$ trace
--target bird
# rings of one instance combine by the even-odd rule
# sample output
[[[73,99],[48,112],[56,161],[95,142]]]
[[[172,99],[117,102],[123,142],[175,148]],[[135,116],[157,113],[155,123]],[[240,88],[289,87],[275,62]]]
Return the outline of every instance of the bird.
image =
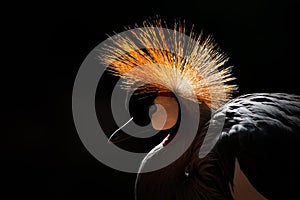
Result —
[[[112,43],[103,50],[100,60],[109,65],[108,69],[113,75],[124,79],[122,89],[135,91],[136,95],[135,100],[131,101],[132,119],[137,123],[144,124],[151,123],[153,128],[166,133],[166,137],[149,152],[142,161],[137,175],[135,187],[135,196],[136,200],[159,199],[169,200],[174,199],[208,200],[269,199],[293,199],[297,196],[300,176],[298,160],[300,147],[300,96],[294,94],[280,93],[258,93],[246,94],[232,98],[239,87],[232,83],[235,79],[231,72],[232,66],[227,66],[228,57],[219,49],[211,36],[205,38],[202,33],[197,36],[193,31],[187,33],[185,25],[175,22],[173,30],[164,27],[161,19],[152,22],[146,21],[142,27],[137,25],[134,29],[129,29],[126,36],[111,39]],[[174,162],[155,171],[147,171],[148,167],[158,160],[166,159],[165,149],[176,144],[180,144],[185,151]],[[184,115],[184,120],[195,119],[195,113],[200,115],[196,134],[189,146],[181,135],[191,135],[189,129],[184,129],[184,133],[178,133]],[[206,154],[202,155],[205,142],[209,135],[209,126],[222,124],[221,130],[212,137],[213,143],[206,150]],[[112,140],[118,135],[115,133],[108,139]]]

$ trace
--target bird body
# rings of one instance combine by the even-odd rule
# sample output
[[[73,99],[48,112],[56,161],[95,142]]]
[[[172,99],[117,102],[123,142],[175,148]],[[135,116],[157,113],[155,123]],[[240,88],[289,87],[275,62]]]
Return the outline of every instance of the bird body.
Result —
[[[297,188],[299,185],[298,180],[300,177],[300,165],[298,161],[300,150],[300,97],[295,95],[277,93],[273,94],[252,94],[244,95],[231,101],[218,111],[226,113],[226,119],[221,137],[219,138],[220,144],[215,145],[227,152],[230,147],[232,149],[228,152],[232,152],[239,162],[241,169],[255,188],[262,194],[269,199],[292,199],[296,194]]]
[[[233,195],[235,190],[234,179],[236,160],[239,163],[241,170],[251,185],[262,195],[268,199],[291,199],[298,193],[297,189],[299,185],[300,171],[299,173],[300,165],[298,161],[300,149],[300,96],[280,93],[269,94],[265,93],[255,93],[241,96],[232,100],[217,110],[208,121],[208,123],[218,120],[216,116],[221,114],[226,116],[224,126],[221,134],[217,142],[211,152],[203,158],[199,158],[198,154],[205,135],[206,128],[200,129],[193,143],[188,149],[180,158],[170,165],[160,170],[152,172],[139,174],[136,183],[136,195],[137,199],[234,199]],[[145,158],[141,166],[140,172],[147,166],[153,157],[160,156],[160,150],[165,148],[160,144],[150,152]]]

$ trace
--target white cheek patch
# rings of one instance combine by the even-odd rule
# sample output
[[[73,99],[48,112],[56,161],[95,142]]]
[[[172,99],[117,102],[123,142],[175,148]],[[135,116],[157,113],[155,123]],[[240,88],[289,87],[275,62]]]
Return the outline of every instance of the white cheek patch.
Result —
[[[163,106],[159,104],[155,104],[156,106],[156,111],[152,114],[151,118],[151,122],[154,129],[159,130],[163,130],[164,128],[164,126],[167,120],[167,112]]]

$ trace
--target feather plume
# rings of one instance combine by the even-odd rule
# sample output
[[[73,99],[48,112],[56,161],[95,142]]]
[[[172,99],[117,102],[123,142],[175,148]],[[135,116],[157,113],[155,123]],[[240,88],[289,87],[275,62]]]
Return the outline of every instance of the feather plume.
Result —
[[[100,60],[109,66],[108,69],[115,75],[124,79],[122,87],[127,90],[134,90],[139,87],[143,93],[156,92],[172,92],[184,98],[200,103],[206,103],[210,108],[215,109],[221,106],[229,100],[232,94],[237,89],[237,85],[227,84],[234,79],[231,74],[231,66],[224,66],[228,59],[219,49],[214,42],[211,36],[204,38],[202,34],[196,35],[192,30],[187,36],[185,24],[175,22],[173,30],[164,28],[162,20],[157,20],[153,22],[145,21],[142,27],[137,26],[133,29],[128,29],[124,34],[120,34],[116,37],[110,37],[111,42],[101,53]]]

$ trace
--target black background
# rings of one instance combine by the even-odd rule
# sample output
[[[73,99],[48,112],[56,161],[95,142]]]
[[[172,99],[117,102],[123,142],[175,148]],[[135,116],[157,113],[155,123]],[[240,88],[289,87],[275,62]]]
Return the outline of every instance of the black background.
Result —
[[[72,119],[71,100],[73,83],[77,72],[83,60],[94,47],[107,38],[106,34],[123,31],[125,26],[132,26],[136,23],[141,24],[143,20],[159,15],[171,25],[175,19],[184,19],[189,24],[194,24],[197,32],[203,31],[207,34],[212,34],[222,50],[230,57],[229,64],[234,65],[233,73],[239,86],[239,94],[258,92],[282,92],[300,94],[299,83],[299,36],[296,32],[299,25],[298,15],[299,7],[296,2],[286,1],[269,2],[257,0],[251,1],[170,1],[105,2],[91,3],[76,2],[51,4],[9,4],[9,12],[3,16],[3,39],[8,44],[4,56],[9,61],[2,65],[3,106],[2,113],[3,118],[1,146],[1,167],[1,194],[13,199],[18,197],[44,199],[133,199],[133,190],[135,175],[119,172],[102,164],[90,155],[79,139]]]

